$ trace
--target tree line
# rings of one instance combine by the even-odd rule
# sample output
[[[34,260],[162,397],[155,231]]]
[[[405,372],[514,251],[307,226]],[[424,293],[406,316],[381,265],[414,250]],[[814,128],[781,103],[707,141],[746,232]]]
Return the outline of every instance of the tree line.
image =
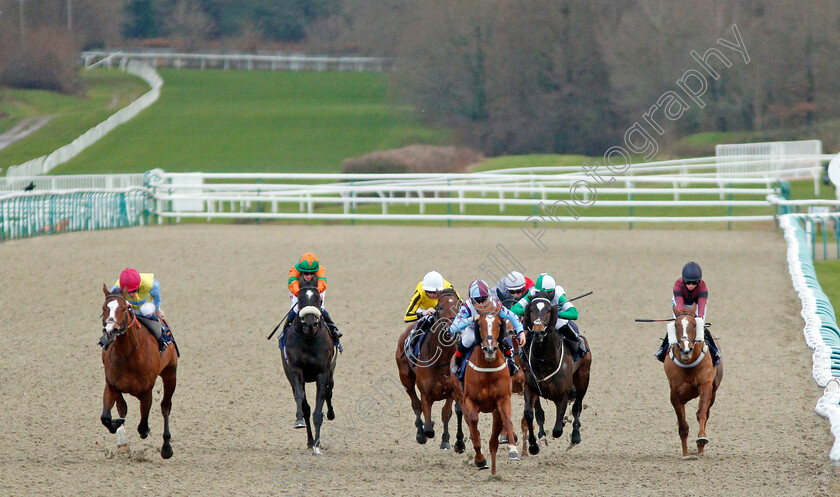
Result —
[[[596,155],[621,142],[630,151],[647,157],[658,144],[698,131],[754,131],[815,126],[838,119],[840,80],[840,1],[795,2],[791,0],[696,0],[690,3],[649,0],[245,0],[230,2],[220,0],[0,0],[0,83],[42,88],[45,69],[67,55],[52,58],[43,52],[82,49],[158,44],[184,50],[289,48],[320,53],[390,56],[397,61],[390,85],[394,98],[414,104],[428,122],[453,128],[459,141],[491,154],[518,153],[583,153]]]

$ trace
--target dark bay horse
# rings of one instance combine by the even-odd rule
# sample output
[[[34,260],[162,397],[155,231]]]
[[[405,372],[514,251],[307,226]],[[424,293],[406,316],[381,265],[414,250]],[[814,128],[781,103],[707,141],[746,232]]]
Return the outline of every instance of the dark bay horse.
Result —
[[[695,323],[696,303],[692,307],[679,309],[674,306],[675,326],[678,343],[671,348],[664,362],[664,367],[670,388],[670,399],[677,417],[679,433],[682,447],[683,459],[689,459],[687,440],[689,428],[686,418],[685,405],[688,401],[699,397],[696,417],[699,423],[698,437],[696,441],[699,456],[704,455],[704,449],[709,440],[706,436],[706,423],[723,375],[723,362],[714,367],[709,347],[705,343],[703,330],[696,330]]]
[[[286,335],[285,349],[283,349],[283,367],[287,378],[292,388],[297,406],[295,428],[307,428],[307,447],[312,449],[315,455],[321,455],[320,438],[320,430],[323,420],[323,404],[327,404],[327,420],[333,420],[335,416],[331,401],[337,355],[335,345],[321,311],[321,298],[316,288],[309,287],[301,289],[298,298],[299,311]],[[315,426],[314,438],[310,421],[310,407],[306,399],[305,383],[316,382],[316,393],[315,408],[311,416]]]
[[[556,408],[556,419],[552,434],[552,438],[559,438],[563,432],[565,412],[571,395],[574,391],[574,400],[572,412],[574,418],[571,439],[571,446],[581,443],[580,416],[583,404],[583,399],[588,389],[591,363],[591,351],[587,350],[587,354],[573,362],[572,352],[555,330],[558,312],[548,299],[539,297],[532,300],[525,308],[524,326],[528,332],[528,340],[525,346],[526,379],[524,395],[525,399],[524,417],[528,430],[527,440],[529,454],[539,454],[539,447],[534,432],[534,406],[540,397],[553,401]],[[540,432],[544,434],[544,429],[540,425]]]
[[[450,376],[450,381],[457,386],[464,418],[470,429],[470,435],[475,451],[474,463],[480,469],[486,469],[487,465],[485,458],[481,451],[481,441],[478,427],[479,413],[493,413],[493,422],[489,445],[491,456],[491,475],[496,475],[496,455],[499,444],[499,434],[504,433],[509,443],[509,460],[521,460],[516,445],[513,424],[511,420],[511,379],[506,359],[498,347],[499,340],[503,339],[498,300],[489,299],[486,308],[479,309],[480,314],[475,324],[478,344],[467,362],[462,390],[457,378]]]
[[[102,321],[107,347],[102,353],[106,384],[103,395],[103,409],[100,422],[112,433],[117,433],[120,449],[127,452],[129,446],[125,443],[123,426],[128,407],[122,394],[132,395],[140,401],[141,418],[137,430],[144,440],[149,434],[148,418],[152,402],[152,392],[158,376],[163,379],[163,398],[161,402],[161,409],[164,420],[163,443],[160,452],[164,459],[172,458],[173,452],[170,442],[169,416],[171,408],[171,401],[176,385],[176,373],[178,360],[177,349],[173,344],[160,353],[157,339],[138,320],[124,294],[118,291],[111,293],[104,284],[105,301],[102,308]],[[115,403],[120,417],[112,420],[111,411]]]
[[[441,413],[441,417],[444,427],[440,450],[450,450],[450,436],[448,423],[451,418],[454,395],[452,384],[448,382],[450,360],[456,349],[458,337],[448,332],[453,318],[457,315],[461,303],[454,290],[446,289],[440,293],[435,311],[435,321],[422,343],[418,357],[413,357],[410,351],[405,348],[406,339],[418,323],[413,323],[399,336],[395,356],[401,382],[411,400],[411,405],[416,417],[415,424],[417,430],[416,439],[418,443],[425,444],[427,439],[435,436],[434,423],[431,419],[431,409],[434,402],[445,400]],[[463,446],[463,434],[461,430],[459,416],[459,429],[461,445]],[[421,393],[418,399],[417,390]]]

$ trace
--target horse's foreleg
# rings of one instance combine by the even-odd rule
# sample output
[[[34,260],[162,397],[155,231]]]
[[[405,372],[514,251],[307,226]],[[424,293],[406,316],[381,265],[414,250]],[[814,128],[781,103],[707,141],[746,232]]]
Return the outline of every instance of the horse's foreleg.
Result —
[[[431,417],[431,412],[432,402],[427,394],[426,396],[421,390],[421,406],[424,420],[423,427],[423,433],[426,438],[434,438],[435,434],[434,429],[434,423]]]
[[[685,406],[676,394],[677,393],[671,392],[671,402],[674,408],[677,417],[679,434],[681,441],[683,459],[689,458],[687,446],[687,438],[689,431],[689,427],[685,415]]]
[[[534,435],[534,405],[538,398],[526,383],[524,390],[524,399],[525,403],[524,410],[524,423],[527,427],[527,432],[528,452],[533,455],[539,454],[540,449],[536,438]],[[523,446],[523,454],[525,450]]]
[[[330,374],[325,394],[325,400],[327,407],[327,414],[326,416],[328,420],[335,420],[335,415],[334,410],[332,404],[332,397],[334,385],[334,378],[333,376],[334,372],[330,372]]]
[[[163,438],[163,444],[161,448],[161,457],[165,459],[171,458],[173,454],[170,442],[171,436],[170,432],[169,419],[172,404],[171,400],[176,386],[176,370],[174,366],[169,366],[160,374],[163,381],[163,398],[160,405],[164,421]]]
[[[122,426],[124,422],[124,416],[122,416],[116,420],[112,420],[111,411],[117,399],[121,397],[121,394],[113,387],[106,384],[103,394],[103,410],[100,418],[102,423],[112,434],[116,433],[118,428]],[[122,403],[125,404],[124,398]]]
[[[450,434],[448,424],[452,415],[452,407],[453,401],[451,397],[445,399],[441,412],[441,417],[444,428],[444,430],[440,447],[441,450],[450,450]]]
[[[480,469],[487,469],[486,459],[481,451],[480,433],[478,429],[478,410],[476,406],[472,405],[471,401],[465,398],[465,405],[462,406],[464,418],[468,426],[470,433],[470,437],[473,444],[475,453],[474,460],[475,465]]]
[[[547,435],[545,431],[545,413],[541,405],[540,398],[536,396],[534,407],[536,421],[539,428],[537,435],[538,441],[544,443],[544,445],[548,446],[548,442]]]
[[[152,403],[152,398],[153,388],[150,388],[148,391],[144,392],[137,396],[140,401],[140,412],[141,418],[137,429],[142,439],[146,439],[150,432],[150,429],[148,423],[149,415]]]
[[[696,416],[699,424],[699,428],[698,437],[696,441],[699,456],[704,455],[704,449],[709,440],[706,436],[706,426],[709,415],[713,392],[711,383],[700,387],[700,392]]]
[[[503,430],[503,422],[502,415],[498,408],[492,412],[493,419],[492,430],[489,443],[489,449],[491,457],[491,475],[496,475],[496,459],[499,443],[499,436]]]
[[[463,416],[462,409],[459,401],[455,400],[455,408],[457,429],[456,436],[456,442],[454,446],[454,451],[457,453],[461,453],[465,452],[465,444],[463,430],[462,426]]]
[[[323,373],[317,377],[316,384],[316,394],[315,407],[312,416],[315,434],[315,442],[313,449],[315,455],[319,455],[322,453],[320,445],[320,431],[323,421],[324,414],[323,411],[323,407],[325,400],[325,395],[329,378],[329,373]]]
[[[568,403],[568,391],[559,397],[555,402],[556,412],[556,418],[552,433],[552,438],[558,438],[562,436],[563,430],[565,423],[564,419]]]

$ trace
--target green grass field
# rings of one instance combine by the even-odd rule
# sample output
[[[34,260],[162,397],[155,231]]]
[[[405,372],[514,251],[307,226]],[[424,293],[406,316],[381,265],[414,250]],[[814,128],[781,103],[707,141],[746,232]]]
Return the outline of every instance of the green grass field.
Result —
[[[271,72],[160,70],[164,85],[160,100],[132,121],[123,125],[72,161],[60,167],[55,173],[141,172],[158,167],[170,172],[191,171],[216,172],[338,172],[343,158],[358,156],[376,150],[395,148],[411,143],[446,143],[447,132],[422,126],[410,108],[393,106],[387,102],[385,75],[379,74],[353,73]]]

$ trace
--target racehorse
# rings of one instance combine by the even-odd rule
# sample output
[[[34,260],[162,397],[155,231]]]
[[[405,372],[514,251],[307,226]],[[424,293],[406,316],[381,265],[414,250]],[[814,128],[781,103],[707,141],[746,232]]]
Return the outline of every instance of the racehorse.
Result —
[[[333,420],[335,416],[331,401],[337,355],[335,345],[321,311],[322,301],[317,288],[307,287],[301,289],[298,295],[298,305],[299,311],[286,335],[285,347],[283,351],[283,367],[287,378],[292,388],[297,406],[295,428],[307,428],[307,445],[316,456],[322,453],[320,443],[320,430],[323,420],[323,404],[327,404],[327,420]],[[310,407],[306,399],[305,383],[316,382],[316,393],[315,408],[311,416],[315,426],[315,435],[313,436],[310,420]]]
[[[723,364],[714,365],[708,347],[705,343],[703,330],[696,330],[695,321],[696,303],[692,307],[679,309],[674,306],[675,326],[678,343],[672,346],[664,362],[664,367],[670,388],[670,399],[676,413],[684,460],[689,458],[687,439],[689,429],[685,413],[685,405],[688,401],[699,397],[696,417],[699,423],[699,430],[696,442],[699,456],[704,455],[704,449],[709,440],[706,436],[706,425],[711,407],[714,403],[717,389],[721,382],[723,374]]]
[[[487,465],[485,458],[481,451],[481,441],[478,426],[479,413],[492,412],[493,422],[489,445],[491,456],[491,475],[496,475],[496,455],[499,443],[499,435],[504,432],[509,444],[509,460],[521,460],[516,446],[513,424],[511,420],[511,379],[506,360],[499,348],[499,340],[504,338],[499,313],[500,302],[490,298],[485,305],[477,308],[480,314],[475,324],[478,343],[475,349],[467,361],[463,389],[455,376],[450,376],[450,382],[457,387],[464,418],[470,429],[470,435],[475,451],[474,463],[480,469],[486,469]]]
[[[140,401],[141,418],[137,429],[143,440],[150,434],[148,418],[152,402],[152,392],[158,376],[163,379],[163,397],[160,408],[164,419],[163,444],[160,451],[162,458],[167,459],[173,455],[170,439],[169,418],[172,396],[176,387],[176,374],[178,359],[177,348],[173,345],[160,352],[157,340],[138,320],[135,313],[127,301],[124,293],[117,291],[111,293],[104,284],[105,301],[102,308],[102,320],[105,343],[107,347],[102,353],[106,384],[103,395],[103,409],[100,422],[112,433],[118,433],[118,447],[125,452],[129,451],[123,426],[127,412],[127,404],[122,394],[130,394]],[[116,421],[112,419],[111,410],[116,402],[119,417]]]
[[[425,444],[427,439],[435,436],[434,423],[431,419],[431,409],[434,402],[445,400],[441,415],[444,426],[444,432],[440,446],[441,450],[450,450],[450,436],[448,424],[452,414],[453,393],[452,386],[448,381],[450,360],[455,351],[458,337],[449,333],[449,327],[453,319],[457,314],[461,303],[454,290],[446,289],[440,293],[435,311],[435,320],[432,328],[423,340],[418,357],[413,357],[412,352],[406,348],[406,339],[418,323],[413,323],[399,336],[395,357],[401,381],[411,401],[412,407],[416,416],[415,425],[417,429],[416,439],[419,444]],[[459,417],[459,439],[463,447],[463,436]],[[417,390],[421,393],[418,399]],[[421,420],[421,412],[425,421]]]
[[[524,417],[528,430],[527,440],[529,454],[536,455],[540,450],[534,432],[534,407],[540,397],[553,401],[556,408],[556,419],[552,434],[552,438],[559,438],[563,431],[566,408],[570,400],[570,394],[574,396],[572,412],[574,418],[571,439],[571,447],[581,442],[580,427],[580,417],[584,398],[588,388],[591,363],[591,354],[588,343],[584,337],[587,350],[586,354],[573,362],[572,352],[555,330],[558,312],[548,299],[539,297],[534,299],[526,306],[524,316],[524,326],[528,332],[528,340],[525,346],[526,379],[524,395],[525,399]],[[540,423],[540,437],[544,436],[544,428]]]

